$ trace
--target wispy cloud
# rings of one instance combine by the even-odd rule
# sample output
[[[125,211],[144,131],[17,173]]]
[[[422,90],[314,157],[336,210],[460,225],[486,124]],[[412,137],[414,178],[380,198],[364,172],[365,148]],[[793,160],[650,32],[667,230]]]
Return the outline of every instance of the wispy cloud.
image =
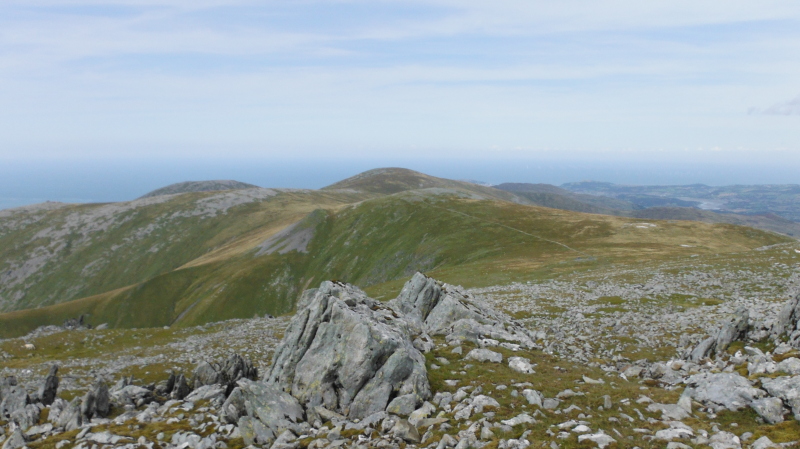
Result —
[[[775,104],[767,108],[760,111],[754,110],[754,112],[758,112],[764,115],[779,115],[783,116],[800,115],[800,94],[794,99],[788,101]]]

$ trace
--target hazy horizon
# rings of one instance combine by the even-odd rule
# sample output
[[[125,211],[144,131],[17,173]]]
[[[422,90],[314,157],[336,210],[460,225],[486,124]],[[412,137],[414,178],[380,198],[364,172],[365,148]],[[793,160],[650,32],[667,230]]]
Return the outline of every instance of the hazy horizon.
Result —
[[[671,185],[704,184],[717,186],[739,184],[797,184],[795,168],[764,160],[760,165],[701,161],[690,163],[681,161],[667,162],[573,159],[512,160],[460,159],[296,159],[271,160],[265,159],[221,159],[134,159],[55,161],[33,164],[23,161],[6,161],[0,167],[0,210],[47,201],[83,203],[125,201],[132,200],[160,187],[179,182],[221,179],[231,179],[264,187],[300,188],[317,189],[367,170],[384,167],[403,167],[444,178],[479,181],[495,184],[510,182],[561,184],[588,180],[634,185]]]

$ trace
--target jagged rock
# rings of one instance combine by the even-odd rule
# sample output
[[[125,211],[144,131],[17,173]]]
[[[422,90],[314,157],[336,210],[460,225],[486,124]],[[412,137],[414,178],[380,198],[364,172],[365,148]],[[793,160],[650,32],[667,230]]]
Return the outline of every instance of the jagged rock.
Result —
[[[56,397],[59,384],[58,371],[58,365],[53,365],[43,383],[38,390],[38,395],[42,404],[46,406],[52,404]]]
[[[213,362],[201,362],[195,370],[191,384],[194,389],[207,385],[219,384],[225,385],[227,389],[226,394],[229,394],[236,386],[236,382],[241,379],[257,380],[258,376],[257,368],[253,366],[251,361],[237,354],[233,354],[228,359],[221,363]]]
[[[241,389],[237,387],[232,392],[223,404],[221,408],[219,417],[221,421],[233,424],[237,423],[241,417],[247,414],[243,395]]]
[[[134,385],[127,385],[120,389],[112,389],[110,393],[112,403],[119,407],[123,407],[126,405],[130,405],[137,407],[150,403],[154,400],[153,392],[145,388]]]
[[[298,401],[288,393],[280,390],[273,385],[241,378],[238,383],[248,417],[253,419],[252,425],[258,440],[271,439],[268,443],[272,443],[275,437],[287,429],[292,430],[300,434],[305,428],[300,425],[305,416],[303,409]],[[268,428],[269,432],[262,432],[258,426],[259,422]],[[243,417],[238,420],[241,424]]]
[[[52,423],[57,423],[60,415],[69,405],[69,403],[63,399],[57,397],[50,406],[48,417],[48,421]]]
[[[67,405],[61,412],[58,417],[58,421],[54,424],[58,427],[62,428],[66,431],[77,429],[83,424],[83,417],[81,413],[81,405],[82,401],[81,398],[75,398],[72,402]]]
[[[796,348],[800,348],[800,294],[799,294],[785,303],[780,312],[773,327],[773,333],[777,336],[785,335],[788,336],[790,345]]]
[[[408,421],[404,419],[399,419],[392,428],[392,432],[394,436],[412,444],[416,444],[421,441],[421,437],[416,427]]]
[[[195,390],[183,399],[188,402],[195,402],[203,400],[209,401],[218,405],[223,403],[225,399],[226,386],[218,385],[206,385]]]
[[[716,337],[708,337],[697,345],[689,354],[686,359],[693,362],[698,362],[706,358],[714,351],[716,344]]]
[[[728,348],[732,342],[743,340],[746,338],[749,327],[749,312],[744,308],[740,308],[736,313],[734,319],[730,322],[724,325],[716,337],[715,348],[718,355]]]
[[[16,429],[3,444],[2,449],[18,449],[23,447],[26,445],[27,441],[24,434],[21,429]]]
[[[399,296],[389,302],[389,306],[404,316],[411,325],[431,335],[452,335],[454,325],[465,319],[468,324],[465,330],[462,322],[462,331],[475,330],[470,341],[477,341],[483,335],[498,340],[515,341],[527,347],[534,347],[534,342],[523,327],[512,323],[508,317],[477,300],[461,288],[440,282],[421,273],[416,273],[404,286]]]
[[[81,413],[85,420],[90,420],[95,416],[103,418],[107,416],[110,412],[111,406],[111,400],[108,387],[105,382],[101,380],[97,380],[92,388],[84,395],[81,405]]]
[[[431,396],[423,355],[413,346],[408,322],[394,310],[368,297],[360,290],[353,286],[336,282],[323,282],[308,306],[297,313],[287,329],[283,340],[275,352],[274,361],[265,379],[297,398],[306,408],[321,406],[355,420],[386,409],[391,397],[414,394],[419,404]]]
[[[155,393],[161,396],[165,396],[169,395],[172,391],[174,387],[177,376],[172,372],[171,373],[167,380],[161,381],[156,384]]]
[[[16,410],[24,409],[27,404],[30,403],[29,397],[25,389],[19,386],[11,386],[4,389],[2,395],[2,401],[0,401],[0,417],[9,418]]]
[[[800,421],[800,376],[795,376],[791,377],[781,377],[773,379],[762,379],[762,387],[772,396],[781,399],[787,406],[791,408],[795,419]]]
[[[714,374],[702,373],[689,377],[686,381],[686,388],[683,394],[699,402],[718,410],[725,409],[735,411],[748,406],[755,400],[766,396],[764,391],[753,387],[749,380],[735,373],[718,373]]]
[[[465,357],[466,359],[475,360],[481,362],[486,362],[501,363],[503,358],[502,354],[487,349],[479,348],[470,351]]]
[[[246,446],[250,446],[256,444],[269,446],[275,441],[275,435],[273,431],[259,420],[248,416],[242,416],[238,422],[238,428]]]
[[[179,374],[175,379],[173,387],[170,393],[170,398],[177,400],[183,400],[192,390],[183,374]]]
[[[37,424],[40,418],[40,410],[38,406],[33,404],[27,404],[24,408],[20,408],[11,413],[10,421],[15,422],[19,428],[20,428],[24,431]]]
[[[757,414],[769,424],[775,424],[784,421],[784,413],[783,402],[778,398],[770,397],[756,400],[751,403],[750,406]]]

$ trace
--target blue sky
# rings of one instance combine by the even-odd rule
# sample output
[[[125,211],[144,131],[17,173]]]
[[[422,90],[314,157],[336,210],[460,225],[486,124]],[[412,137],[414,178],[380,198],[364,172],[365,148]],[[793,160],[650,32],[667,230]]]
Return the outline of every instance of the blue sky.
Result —
[[[784,166],[800,162],[800,1],[501,1],[432,1],[62,0],[3,0],[0,4],[0,161],[17,161],[178,157],[297,158],[343,157],[517,159],[595,158],[627,160],[736,161],[745,164],[769,158]]]

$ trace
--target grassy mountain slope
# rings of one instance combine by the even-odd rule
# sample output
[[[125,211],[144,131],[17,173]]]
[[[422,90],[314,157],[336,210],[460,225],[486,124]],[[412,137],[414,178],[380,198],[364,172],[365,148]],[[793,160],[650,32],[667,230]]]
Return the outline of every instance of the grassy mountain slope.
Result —
[[[0,315],[0,334],[7,336],[25,332],[35,327],[89,312],[92,324],[107,322],[116,327],[140,327],[196,324],[229,318],[290,312],[300,291],[325,279],[339,279],[367,287],[372,294],[386,296],[415,271],[424,271],[449,282],[477,286],[550,275],[555,272],[590,269],[601,265],[633,263],[637,260],[667,259],[747,250],[788,240],[784,237],[748,228],[692,222],[658,222],[644,227],[631,218],[585,214],[492,200],[483,200],[430,190],[404,192],[314,212],[313,236],[303,251],[274,252],[259,255],[258,245],[238,243],[238,250],[211,257],[203,256],[178,268],[119,290],[48,307]],[[295,233],[306,232],[296,227]]]
[[[231,180],[213,180],[211,181],[191,181],[178,183],[154,190],[142,196],[141,198],[147,198],[159,196],[185,193],[213,191],[236,190],[258,188],[258,186],[237,181]]]
[[[573,193],[567,190],[548,184],[506,183],[494,186],[495,188],[513,193],[526,199],[536,205],[580,212],[606,214],[614,214],[618,211],[638,209],[636,205],[625,201],[607,197]]]
[[[336,207],[369,197],[355,192],[330,192],[259,189],[219,192],[205,192],[148,198],[125,203],[73,205],[55,208],[13,210],[0,217],[0,311],[9,311],[43,306],[95,295],[139,283],[176,269],[190,262],[197,265],[220,258],[224,259],[251,248],[289,224],[298,220],[311,211],[323,207]]]
[[[431,189],[438,189],[439,193],[446,191],[472,193],[476,198],[501,200],[522,203],[529,203],[513,193],[464,181],[460,181],[434,177],[411,170],[400,168],[381,168],[367,171],[325,187],[324,190],[348,189],[377,194],[386,195],[409,191]]]

